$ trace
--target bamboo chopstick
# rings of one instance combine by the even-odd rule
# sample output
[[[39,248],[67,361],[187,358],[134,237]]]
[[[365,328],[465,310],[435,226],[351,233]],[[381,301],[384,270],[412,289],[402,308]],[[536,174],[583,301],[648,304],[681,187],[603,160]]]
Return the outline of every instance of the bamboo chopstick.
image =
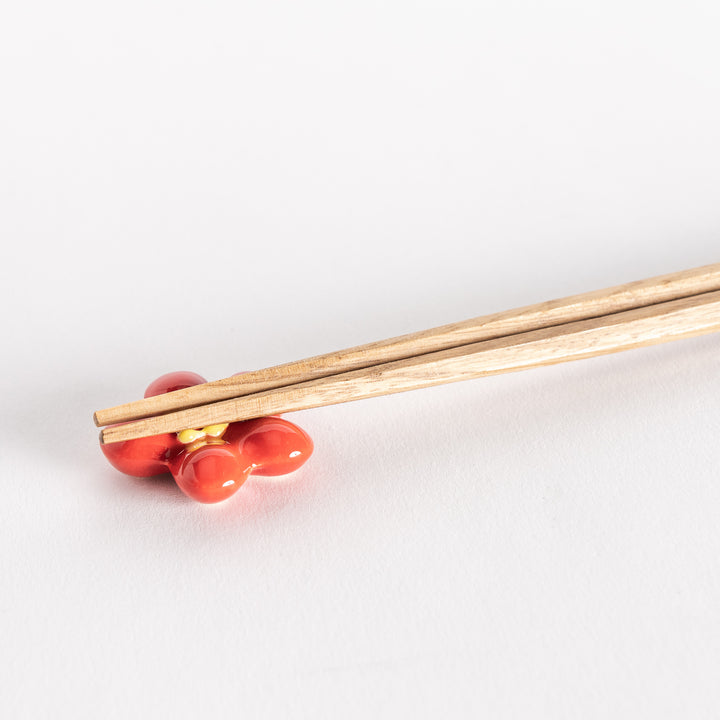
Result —
[[[482,341],[610,314],[708,292],[720,290],[720,263],[533,305],[513,310],[480,317],[398,337],[235,376],[98,411],[93,415],[97,426],[130,421],[278,388],[385,363],[462,346]]]
[[[202,406],[174,412],[104,429],[101,434],[102,442],[107,443],[192,428],[323,406],[491,375],[581,359],[708,333],[720,330],[720,291],[706,293],[584,320],[529,331],[408,358]]]

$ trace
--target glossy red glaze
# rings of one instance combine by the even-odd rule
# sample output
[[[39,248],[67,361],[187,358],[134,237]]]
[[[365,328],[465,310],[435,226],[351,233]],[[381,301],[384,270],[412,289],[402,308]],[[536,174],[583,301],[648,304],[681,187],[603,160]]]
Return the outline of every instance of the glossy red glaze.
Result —
[[[174,478],[183,492],[193,499],[203,503],[214,503],[227,499],[243,484],[252,471],[252,466],[243,460],[235,448],[229,444],[207,445],[189,453],[183,452],[171,459],[169,466]]]
[[[253,474],[265,476],[283,475],[295,471],[306,461],[313,451],[312,439],[299,427],[280,417],[269,417],[231,424],[223,437],[226,441],[237,448],[241,455],[253,465]]]
[[[168,461],[171,456],[181,451],[184,447],[177,439],[176,434],[164,434],[116,443],[106,444],[101,444],[101,450],[113,467],[126,474],[138,477],[148,477],[168,473]]]
[[[226,499],[237,491],[251,473],[266,476],[283,475],[298,469],[313,452],[313,441],[301,428],[277,416],[243,422],[231,423],[220,440],[211,442],[189,452],[173,433],[100,446],[103,452],[115,468],[127,474],[144,477],[171,472],[178,485],[189,497],[204,503],[214,503]],[[150,384],[145,392],[145,398],[207,382],[202,376],[191,372],[174,372],[162,376]]]
[[[196,373],[188,371],[177,371],[163,375],[152,382],[146,389],[144,395],[145,398],[159,395],[197,385],[207,382],[205,378]]]

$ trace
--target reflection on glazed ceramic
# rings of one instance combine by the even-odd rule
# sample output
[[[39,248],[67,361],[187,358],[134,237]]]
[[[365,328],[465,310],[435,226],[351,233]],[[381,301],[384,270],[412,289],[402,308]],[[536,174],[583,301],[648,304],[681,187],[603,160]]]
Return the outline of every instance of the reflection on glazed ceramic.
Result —
[[[312,440],[302,429],[280,417],[274,416],[236,423],[211,425],[201,428],[191,428],[176,434],[172,433],[102,445],[101,449],[111,464],[123,473],[140,477],[147,477],[171,472],[179,487],[190,497],[202,503],[216,503],[232,496],[251,474],[265,476],[277,476],[292,472],[304,464],[314,450]],[[191,372],[174,372],[161,376],[149,385],[144,396],[149,397],[207,382],[202,376]]]

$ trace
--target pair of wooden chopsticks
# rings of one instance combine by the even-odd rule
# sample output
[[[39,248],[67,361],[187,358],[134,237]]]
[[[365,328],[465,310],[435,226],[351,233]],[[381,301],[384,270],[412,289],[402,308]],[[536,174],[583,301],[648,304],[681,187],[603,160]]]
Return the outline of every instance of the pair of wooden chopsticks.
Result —
[[[124,422],[101,430],[101,442],[107,443],[334,404],[474,378],[574,360],[720,331],[720,264],[699,268],[469,320],[228,378],[98,411],[93,418],[99,427]]]

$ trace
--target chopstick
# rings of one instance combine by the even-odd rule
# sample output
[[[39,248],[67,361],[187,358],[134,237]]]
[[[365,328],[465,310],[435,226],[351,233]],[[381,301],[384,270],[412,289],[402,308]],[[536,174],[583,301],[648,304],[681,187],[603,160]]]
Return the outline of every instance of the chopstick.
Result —
[[[101,433],[102,443],[108,443],[214,424],[237,421],[340,403],[394,393],[596,356],[704,334],[720,330],[720,290],[679,299],[464,345],[442,351],[427,353],[291,385],[106,428]]]
[[[390,339],[239,375],[97,411],[94,416],[95,425],[102,426],[131,421],[313,380],[319,378],[509,335],[591,318],[691,296],[720,289],[720,263],[625,284],[608,289],[590,292],[447,325]]]

